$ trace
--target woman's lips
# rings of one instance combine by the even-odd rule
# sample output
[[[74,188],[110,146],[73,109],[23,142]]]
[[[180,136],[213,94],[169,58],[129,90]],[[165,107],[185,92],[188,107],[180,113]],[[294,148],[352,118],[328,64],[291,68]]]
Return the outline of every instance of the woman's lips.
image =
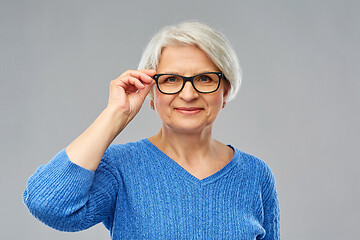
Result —
[[[176,110],[176,111],[181,113],[184,114],[196,114],[203,110],[203,108],[193,107],[179,107],[174,109]]]

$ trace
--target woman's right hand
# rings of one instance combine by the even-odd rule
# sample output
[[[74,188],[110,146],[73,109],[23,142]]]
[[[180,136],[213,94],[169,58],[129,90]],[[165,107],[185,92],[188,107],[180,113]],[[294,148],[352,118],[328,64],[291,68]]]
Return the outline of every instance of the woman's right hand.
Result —
[[[87,129],[66,148],[66,152],[68,155],[70,160],[76,164],[90,170],[95,171],[97,168],[105,151],[116,136],[120,133],[139,111],[145,99],[155,82],[151,77],[155,74],[155,70],[144,69],[142,70],[129,70],[125,72],[115,80],[111,81],[110,88],[110,93],[108,105],[106,108],[90,126],[88,129]]]
[[[139,111],[147,95],[155,83],[154,79],[152,79],[156,72],[155,70],[145,69],[140,70],[129,70],[120,75],[119,77],[111,81],[110,88],[109,100],[107,108],[111,109],[126,115],[128,119],[126,122],[127,125]]]

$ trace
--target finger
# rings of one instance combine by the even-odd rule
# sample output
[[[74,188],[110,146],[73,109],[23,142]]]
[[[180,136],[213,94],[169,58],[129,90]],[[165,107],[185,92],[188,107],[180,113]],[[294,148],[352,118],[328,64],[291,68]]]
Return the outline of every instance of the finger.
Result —
[[[140,69],[137,71],[140,71],[152,77],[152,76],[156,74],[156,70],[152,69]]]
[[[155,72],[157,71],[150,69],[141,69],[139,70],[128,70],[122,73],[119,77],[121,77],[129,75],[140,76],[142,74],[144,74],[150,77],[150,78],[157,73]]]
[[[156,71],[151,69],[141,69],[139,70],[128,70],[126,71],[117,78],[127,77],[125,76],[131,76],[139,79],[143,82],[148,83],[155,81],[151,78],[155,75]]]
[[[147,84],[145,85],[144,89],[139,90],[138,93],[140,97],[144,100],[149,93],[153,86],[154,86],[155,82],[151,82],[153,83]]]
[[[137,78],[131,76],[130,75],[127,79],[129,83],[139,89],[143,89],[145,87],[143,83]]]
[[[150,76],[149,75],[144,73],[140,71],[136,71],[134,72],[130,72],[130,76],[134,77],[135,78],[139,79],[144,82],[146,83],[150,83],[154,81],[154,79]]]
[[[126,92],[131,93],[131,92],[135,92],[140,89],[142,89],[145,87],[144,85],[139,79],[131,77],[132,76],[125,76],[127,77],[123,77],[113,80],[111,84],[112,88],[116,88],[120,87],[121,88]]]

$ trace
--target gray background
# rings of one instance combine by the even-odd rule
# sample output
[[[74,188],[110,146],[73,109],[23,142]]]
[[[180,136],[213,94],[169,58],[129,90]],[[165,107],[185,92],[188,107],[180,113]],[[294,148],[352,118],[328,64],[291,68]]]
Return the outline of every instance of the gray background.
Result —
[[[359,111],[360,93],[359,75],[360,9],[358,1],[313,1],[167,1],[49,1],[0,1],[0,24],[1,30],[0,47],[1,111],[0,128],[1,192],[0,217],[1,239],[110,239],[107,230],[100,224],[93,228],[79,233],[65,233],[50,229],[32,217],[22,202],[22,194],[28,178],[38,166],[47,162],[58,152],[82,132],[107,105],[109,82],[126,70],[136,68],[143,49],[153,34],[163,26],[191,19],[204,21],[225,34],[236,49],[244,72],[243,85],[236,99],[223,110],[215,125],[215,138],[261,158],[271,167],[276,177],[281,211],[281,227],[282,239],[302,240],[307,239],[353,239],[358,236],[359,210],[359,151],[360,115]],[[146,102],[139,114],[115,142],[120,143],[137,140],[156,134],[160,126],[159,119]]]

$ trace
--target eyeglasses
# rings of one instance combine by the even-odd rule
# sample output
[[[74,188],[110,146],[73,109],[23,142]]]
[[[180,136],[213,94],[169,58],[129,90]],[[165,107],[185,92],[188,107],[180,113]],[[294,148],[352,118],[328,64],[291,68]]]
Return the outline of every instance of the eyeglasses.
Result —
[[[180,92],[184,88],[185,84],[189,81],[197,92],[202,93],[211,93],[217,91],[220,85],[221,80],[223,76],[223,72],[207,72],[199,74],[189,77],[185,77],[180,75],[174,74],[157,74],[152,77],[156,82],[157,87],[161,93],[166,94],[176,94]]]

